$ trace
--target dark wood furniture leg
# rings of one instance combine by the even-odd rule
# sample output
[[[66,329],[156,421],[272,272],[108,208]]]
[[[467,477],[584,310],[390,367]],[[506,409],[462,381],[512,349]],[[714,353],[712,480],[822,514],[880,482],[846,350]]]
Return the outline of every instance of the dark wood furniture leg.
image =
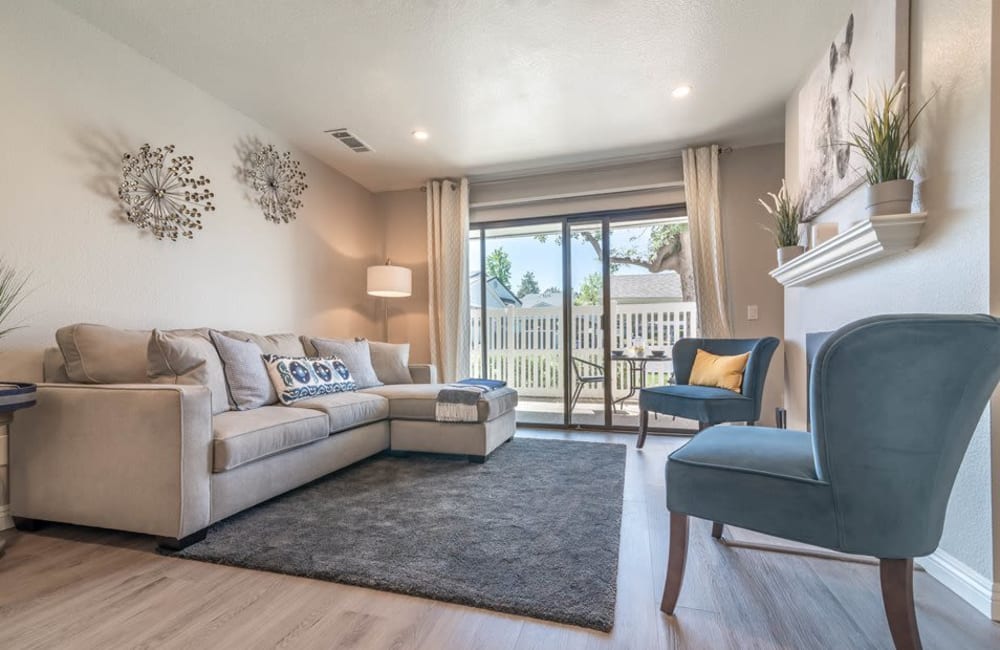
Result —
[[[468,455],[467,460],[471,463],[475,463],[480,464],[485,463],[486,456],[482,455]]]
[[[649,416],[649,410],[641,410],[640,412],[639,431],[637,443],[637,449],[641,449],[645,442],[648,430]]]
[[[182,538],[175,538],[161,537],[157,538],[158,548],[169,551],[179,551],[193,544],[206,539],[207,527],[191,534]]]
[[[698,424],[698,430],[699,432],[709,427],[710,426],[708,422],[699,421]]]
[[[670,522],[669,545],[667,574],[660,609],[669,615],[673,615],[679,595],[683,580],[687,554],[688,534],[688,516],[683,514],[670,512]]]
[[[880,559],[880,578],[883,601],[888,624],[896,650],[918,650],[922,648],[915,612],[913,596],[913,558],[906,559]]]
[[[712,531],[712,537],[716,539],[721,539],[724,531],[724,524],[720,522],[713,522]]]

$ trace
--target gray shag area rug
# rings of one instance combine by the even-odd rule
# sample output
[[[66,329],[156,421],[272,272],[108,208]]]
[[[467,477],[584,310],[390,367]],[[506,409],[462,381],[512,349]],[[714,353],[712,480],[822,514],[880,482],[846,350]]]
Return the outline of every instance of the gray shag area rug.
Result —
[[[206,539],[174,555],[179,557],[345,583],[609,631],[614,619],[626,449],[624,445],[516,438],[495,451],[483,465],[445,456],[373,457],[212,526]]]

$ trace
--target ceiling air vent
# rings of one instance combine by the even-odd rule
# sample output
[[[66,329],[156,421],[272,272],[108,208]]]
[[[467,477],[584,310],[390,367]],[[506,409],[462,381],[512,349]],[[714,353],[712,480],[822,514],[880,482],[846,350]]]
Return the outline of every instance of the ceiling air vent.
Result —
[[[341,128],[324,131],[329,134],[356,153],[362,153],[375,151],[372,148],[361,140],[355,135],[346,129]]]

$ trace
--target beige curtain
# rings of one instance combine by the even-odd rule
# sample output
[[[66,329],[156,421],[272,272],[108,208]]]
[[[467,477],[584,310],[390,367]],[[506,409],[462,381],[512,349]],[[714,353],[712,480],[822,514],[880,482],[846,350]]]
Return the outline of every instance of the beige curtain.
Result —
[[[469,337],[470,317],[467,256],[469,219],[468,180],[453,181],[445,179],[429,181],[426,186],[427,202],[430,348],[432,364],[437,365],[440,381],[453,382],[468,376],[469,371],[470,343]]]
[[[709,147],[691,148],[683,150],[683,168],[686,202],[689,219],[700,331],[702,336],[713,338],[732,338],[732,325],[729,314],[719,197],[719,146],[713,145]]]

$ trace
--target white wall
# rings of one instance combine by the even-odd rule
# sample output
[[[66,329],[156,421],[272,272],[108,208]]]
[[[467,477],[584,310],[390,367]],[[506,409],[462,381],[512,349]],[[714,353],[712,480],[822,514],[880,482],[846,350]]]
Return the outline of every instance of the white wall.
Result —
[[[930,213],[920,243],[913,251],[801,288],[785,290],[786,399],[791,427],[805,424],[806,383],[804,349],[804,333],[832,329],[859,318],[881,313],[926,312],[989,312],[989,188],[988,184],[990,111],[990,0],[913,0],[911,12],[911,100],[918,105],[934,92],[938,93],[918,123],[916,136],[921,169],[918,181],[918,208]],[[955,486],[940,548],[990,583],[995,582],[991,517],[990,419],[987,413],[978,426]],[[798,169],[795,92],[786,109],[786,175],[794,188]],[[844,224],[863,219],[863,197],[855,192],[820,219]]]
[[[365,266],[381,257],[382,227],[370,192],[301,152],[294,152],[309,176],[298,221],[283,226],[266,222],[235,178],[238,144],[254,137],[287,149],[288,144],[256,123],[71,14],[47,2],[8,3],[0,5],[0,88],[2,92],[0,175],[0,256],[30,274],[33,291],[18,314],[28,327],[2,341],[0,377],[38,379],[39,351],[52,343],[55,328],[82,320],[128,327],[215,326],[267,331],[303,331],[334,335],[378,334],[372,323],[374,304],[365,294]],[[156,145],[176,144],[178,153],[193,154],[197,173],[211,177],[217,210],[204,216],[203,229],[192,241],[158,242],[121,219],[116,196],[121,154],[146,142]]]

